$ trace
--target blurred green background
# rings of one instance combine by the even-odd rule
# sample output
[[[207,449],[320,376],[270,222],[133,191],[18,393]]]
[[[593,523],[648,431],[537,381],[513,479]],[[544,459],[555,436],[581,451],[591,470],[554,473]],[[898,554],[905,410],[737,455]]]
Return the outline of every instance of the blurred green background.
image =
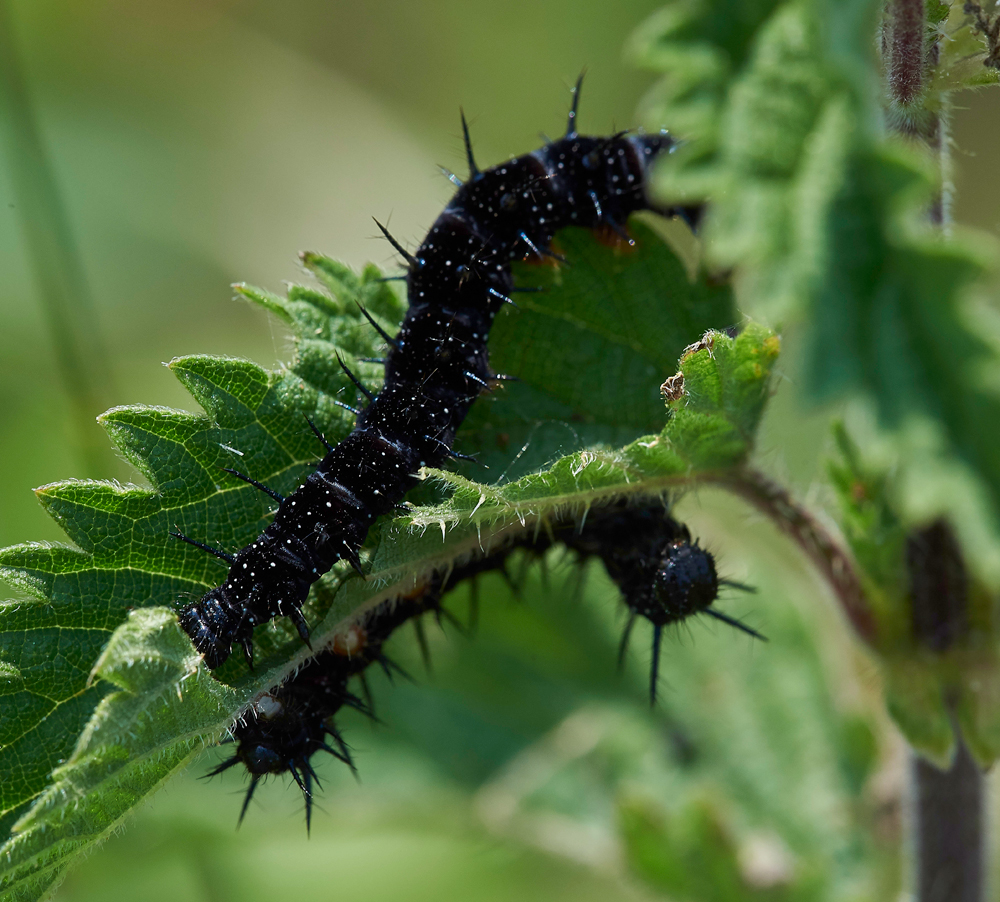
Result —
[[[771,530],[732,503],[707,490],[684,500],[683,513],[718,555],[726,575],[759,585],[759,595],[726,603],[773,639],[766,648],[697,623],[679,632],[665,654],[663,703],[652,716],[642,702],[647,650],[637,640],[626,676],[613,674],[614,643],[621,625],[615,593],[596,570],[579,599],[558,566],[549,591],[534,571],[520,602],[498,581],[483,587],[484,617],[476,640],[434,633],[436,673],[423,675],[409,631],[395,640],[394,654],[419,676],[421,686],[377,687],[383,727],[344,719],[362,771],[362,786],[333,766],[307,842],[298,792],[278,781],[260,791],[239,833],[240,775],[201,784],[212,754],[156,798],[130,828],[70,876],[58,898],[274,899],[508,899],[740,899],[887,898],[896,890],[904,755],[879,709],[876,671],[852,646],[818,584]],[[310,248],[350,262],[394,263],[370,218],[377,215],[402,241],[417,243],[452,191],[435,164],[464,170],[457,107],[466,109],[481,165],[530,149],[563,126],[571,83],[586,65],[581,122],[586,132],[626,126],[650,78],[628,66],[622,47],[658,0],[506,2],[342,2],[250,0],[58,2],[23,0],[7,3],[27,87],[94,303],[110,381],[98,408],[127,403],[194,405],[159,362],[195,352],[242,355],[271,366],[291,352],[282,327],[232,297],[229,283],[246,280],[279,291],[284,280],[304,279],[295,254]],[[0,544],[63,537],[34,501],[29,488],[71,475],[137,479],[99,436],[104,458],[90,459],[81,450],[28,251],[8,154],[0,157]],[[955,116],[957,220],[1000,232],[1000,196],[994,150],[1000,141],[1000,95],[964,95]],[[805,495],[811,492],[826,441],[824,419],[797,404],[794,330],[786,335],[783,380],[768,419],[759,460]],[[450,603],[464,616],[463,592]]]

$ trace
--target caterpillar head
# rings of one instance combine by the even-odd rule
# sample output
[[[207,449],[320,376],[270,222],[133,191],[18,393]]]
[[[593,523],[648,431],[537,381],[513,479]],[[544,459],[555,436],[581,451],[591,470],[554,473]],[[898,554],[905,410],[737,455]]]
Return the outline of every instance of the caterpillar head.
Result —
[[[651,588],[650,609],[644,614],[651,622],[663,625],[680,620],[708,608],[718,597],[719,583],[713,555],[695,543],[679,541],[670,544],[662,557]]]

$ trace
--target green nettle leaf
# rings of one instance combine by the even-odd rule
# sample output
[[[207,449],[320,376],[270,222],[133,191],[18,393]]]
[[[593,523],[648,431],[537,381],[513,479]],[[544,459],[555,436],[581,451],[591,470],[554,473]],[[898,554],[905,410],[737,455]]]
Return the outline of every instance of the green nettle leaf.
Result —
[[[633,37],[631,53],[638,64],[665,75],[644,102],[643,119],[658,127],[666,125],[677,135],[692,143],[681,151],[692,166],[713,153],[720,136],[720,114],[731,82],[744,65],[757,31],[779,5],[779,0],[727,0],[721,3],[704,0],[685,0],[670,4],[652,16]],[[702,195],[695,193],[691,199],[700,199]]]
[[[654,95],[649,124],[670,123],[689,114],[688,96],[680,91],[674,42],[694,39],[683,52],[728,59],[729,90],[714,96],[703,115],[718,123],[709,142],[699,139],[664,162],[658,184],[666,199],[711,199],[704,230],[707,260],[736,272],[740,307],[761,319],[800,319],[806,323],[805,388],[819,401],[860,397],[875,413],[881,440],[893,443],[900,471],[895,507],[910,527],[946,513],[959,528],[975,569],[994,586],[1000,585],[1000,561],[995,551],[1000,533],[1000,447],[994,426],[1000,415],[1000,395],[985,374],[997,366],[999,343],[988,321],[970,311],[970,291],[996,268],[997,250],[986,238],[965,233],[950,238],[931,234],[922,222],[937,180],[924,159],[879,130],[882,114],[874,84],[873,35],[879,6],[871,1],[839,4],[795,0],[767,7],[734,55],[730,42],[715,31],[708,5],[700,9],[695,37],[688,17],[653,20],[641,36],[646,64],[667,74]],[[955,4],[942,61],[929,75],[925,106],[982,60],[982,44],[960,20],[961,4]],[[950,40],[951,31],[974,60],[962,60]]]
[[[883,643],[900,642],[910,631],[909,626],[894,622],[891,612],[900,610],[904,601],[907,579],[905,564],[905,549],[907,530],[895,512],[892,502],[888,476],[864,465],[859,450],[839,423],[835,426],[834,433],[841,459],[828,462],[828,474],[840,503],[842,528],[863,576],[867,579],[866,593],[880,619],[876,637]]]
[[[943,651],[925,647],[916,635],[910,580],[906,565],[907,542],[910,531],[896,513],[894,480],[883,468],[866,460],[841,425],[834,430],[841,458],[827,467],[841,507],[845,535],[853,550],[877,624],[873,642],[882,666],[887,708],[911,745],[942,766],[949,765],[955,744],[952,711],[960,724],[964,741],[985,767],[1000,757],[1000,649],[995,640],[997,604],[992,594],[974,577],[969,583],[967,625]]]
[[[260,494],[221,471],[234,466],[286,492],[299,483],[322,449],[305,422],[306,414],[335,440],[350,431],[350,417],[333,403],[335,394],[354,390],[346,378],[319,362],[340,347],[349,353],[373,353],[370,326],[365,333],[354,299],[361,300],[389,323],[399,320],[402,305],[371,268],[360,278],[331,266],[324,274],[343,301],[310,289],[291,288],[288,300],[243,288],[242,293],[270,307],[292,327],[299,339],[299,360],[289,369],[270,373],[246,361],[204,357],[176,358],[170,367],[209,414],[200,416],[156,408],[115,408],[100,419],[117,447],[151,483],[151,489],[100,482],[69,481],[41,487],[37,497],[77,547],[26,544],[0,551],[2,574],[30,597],[0,607],[0,653],[20,678],[6,684],[5,716],[0,719],[0,768],[5,775],[0,792],[5,823],[46,786],[46,774],[70,755],[84,723],[107,689],[87,678],[111,634],[132,609],[198,597],[226,573],[222,563],[168,536],[173,529],[226,548],[241,547],[266,525],[268,508]],[[368,379],[376,375],[374,367],[357,364]]]
[[[683,148],[660,173],[658,185],[665,196],[690,200],[712,198],[705,230],[707,252],[719,267],[741,266],[741,293],[755,310],[770,317],[783,316],[802,307],[814,285],[822,282],[831,261],[823,256],[818,232],[830,193],[838,190],[845,161],[865,124],[854,101],[853,68],[838,67],[829,47],[830,31],[815,4],[793,2],[775,6],[742,56],[742,67],[734,73],[722,103],[713,111],[718,130],[711,152],[695,158]],[[672,108],[658,111],[668,123]]]
[[[541,288],[541,292],[517,294],[517,309],[496,320],[490,338],[490,360],[495,372],[517,374],[518,381],[475,404],[459,435],[460,451],[477,454],[477,465],[462,467],[461,472],[477,481],[495,482],[533,472],[572,450],[596,444],[620,445],[663,428],[663,405],[658,386],[674,372],[682,350],[709,328],[723,328],[738,320],[729,284],[711,284],[702,278],[691,281],[681,260],[638,218],[629,227],[638,244],[632,249],[604,245],[583,229],[567,229],[558,236],[559,249],[573,264],[564,268],[523,264],[515,268],[519,285]],[[560,342],[554,354],[552,341]]]
[[[310,654],[282,618],[256,635],[257,669],[251,674],[237,656],[209,675],[176,623],[175,608],[222,581],[225,565],[168,535],[173,529],[231,551],[251,541],[267,523],[271,506],[265,496],[222,471],[231,466],[285,493],[297,486],[323,451],[305,419],[309,417],[334,442],[352,429],[353,418],[333,402],[354,402],[356,390],[336,364],[336,351],[377,391],[382,373],[359,358],[378,354],[380,340],[358,311],[360,303],[390,332],[403,316],[404,305],[372,266],[359,276],[325,257],[302,257],[326,290],[292,286],[286,298],[241,285],[239,293],[277,314],[296,337],[296,358],[289,367],[269,372],[247,361],[207,357],[178,358],[170,366],[206,412],[204,416],[146,407],[116,408],[101,418],[115,445],[150,483],[150,488],[74,480],[38,489],[39,498],[75,546],[22,545],[0,552],[0,572],[28,596],[0,607],[0,682],[5,702],[0,724],[0,796],[5,826],[14,830],[3,850],[0,889],[6,899],[34,899],[56,883],[66,865],[109,834],[136,804],[221,735],[255,694],[279,682]],[[524,386],[478,404],[549,462],[568,441],[535,439],[531,430],[555,417],[572,416],[588,443],[610,435],[625,441],[660,428],[667,414],[656,391],[687,343],[736,319],[729,290],[689,277],[677,257],[651,230],[638,225],[636,250],[611,250],[579,231],[559,236],[572,264],[563,271],[531,270],[519,277],[547,291],[497,320],[493,362],[524,378]],[[316,585],[304,610],[318,648],[346,618],[412,587],[419,577],[480,546],[487,518],[496,530],[522,528],[548,510],[633,492],[653,492],[740,464],[748,454],[768,390],[778,339],[753,325],[736,339],[712,332],[684,358],[689,394],[676,402],[667,430],[614,451],[602,447],[556,460],[546,472],[497,487],[476,484],[454,474],[438,474],[455,494],[443,504],[377,525],[366,547],[367,579],[340,565]],[[458,440],[465,449],[498,444],[473,422]],[[488,498],[470,518],[464,500]],[[578,367],[581,347],[591,356],[588,372]],[[530,338],[531,352],[523,357],[516,337]]]
[[[763,319],[801,320],[805,324],[804,387],[817,401],[853,400],[848,417],[865,456],[840,435],[842,459],[829,472],[842,503],[844,527],[876,626],[870,638],[884,666],[888,709],[914,746],[944,762],[954,742],[949,699],[969,745],[984,763],[1000,755],[1000,724],[993,705],[1000,686],[995,604],[985,586],[1000,586],[1000,395],[995,377],[1000,347],[992,317],[973,307],[976,290],[996,268],[997,249],[986,237],[964,232],[949,236],[931,233],[925,217],[939,179],[919,153],[885,134],[872,40],[882,5],[868,0],[834,4],[814,0],[749,6],[738,44],[721,28],[711,4],[672,4],[637,36],[641,61],[665,77],[651,95],[646,122],[667,125],[693,141],[663,163],[657,184],[666,200],[710,201],[704,231],[708,264],[734,271],[740,307]],[[929,652],[915,641],[905,545],[912,530],[943,515],[955,527],[972,572],[969,633],[945,652]],[[946,91],[997,80],[997,71],[983,71],[983,38],[972,33],[962,4],[929,3],[929,25],[945,33],[939,58],[929,56],[922,93],[908,110],[889,108],[890,121],[924,121],[947,104]],[[686,80],[685,67],[703,80],[701,90]]]
[[[870,396],[883,426],[900,434],[924,421],[934,436],[922,443],[946,465],[967,468],[981,483],[974,491],[986,500],[985,525],[995,537],[1000,516],[1000,454],[994,425],[1000,412],[1000,395],[982,375],[997,364],[997,343],[988,319],[973,323],[967,290],[987,272],[987,258],[971,235],[960,244],[924,237],[909,237],[890,212],[901,194],[923,182],[907,162],[885,151],[854,159],[832,204],[824,238],[829,259],[835,262],[816,294],[811,326],[809,374],[817,398],[831,398],[860,388]],[[941,500],[942,510],[951,512],[957,522],[968,521],[961,497]],[[900,501],[904,516],[922,504],[904,497]],[[886,212],[882,222],[872,219],[872,210]],[[936,491],[933,483],[919,489],[923,495]]]
[[[770,390],[772,369],[781,345],[777,335],[751,322],[735,340],[724,333],[711,332],[680,360],[686,394],[671,403],[673,414],[660,434],[643,437],[618,450],[588,449],[566,456],[542,472],[529,474],[514,482],[490,486],[475,483],[455,474],[438,471],[437,476],[450,488],[450,497],[442,504],[420,508],[411,515],[410,523],[426,529],[437,525],[444,534],[449,526],[474,523],[477,527],[518,524],[522,527],[544,521],[547,514],[571,508],[582,515],[591,505],[624,496],[660,494],[691,482],[725,478],[746,461]]]
[[[973,30],[971,17],[964,10],[964,4],[942,2],[936,5],[945,18],[937,26],[948,37],[941,45],[941,56],[939,64],[929,73],[931,81],[927,92],[930,98],[929,109],[938,109],[946,92],[966,88],[975,88],[1000,83],[1000,70],[984,64],[985,38]]]

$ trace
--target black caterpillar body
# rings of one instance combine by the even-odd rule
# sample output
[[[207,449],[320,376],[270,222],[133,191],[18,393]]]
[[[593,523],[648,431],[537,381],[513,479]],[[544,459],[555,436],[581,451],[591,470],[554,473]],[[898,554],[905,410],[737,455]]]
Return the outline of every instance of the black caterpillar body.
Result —
[[[692,540],[686,526],[673,519],[658,500],[637,505],[620,502],[591,509],[582,525],[572,519],[551,523],[536,536],[520,535],[495,551],[435,572],[408,594],[382,603],[363,619],[335,637],[332,647],[321,652],[282,685],[260,697],[232,729],[237,746],[235,754],[212,771],[213,775],[242,762],[252,778],[240,816],[241,820],[261,777],[289,771],[304,794],[308,821],[311,813],[313,772],[309,758],[318,751],[326,751],[354,768],[349,751],[331,718],[346,704],[370,714],[372,708],[348,690],[348,680],[376,662],[389,672],[393,666],[382,653],[383,643],[400,624],[429,610],[439,612],[445,591],[484,572],[504,571],[509,556],[520,550],[539,557],[557,543],[573,551],[581,562],[590,557],[599,558],[619,588],[630,614],[618,656],[622,660],[635,619],[641,616],[653,624],[653,653],[650,678],[650,702],[655,701],[660,643],[664,627],[703,612],[760,639],[765,638],[745,624],[712,608],[721,586],[747,587],[718,577],[712,554]]]
[[[375,519],[392,511],[412,486],[420,466],[439,466],[451,455],[455,435],[475,398],[497,378],[489,368],[486,342],[494,317],[514,291],[511,261],[553,255],[549,245],[557,230],[566,226],[609,227],[622,234],[629,213],[653,207],[645,191],[650,161],[676,144],[668,134],[616,134],[609,137],[580,136],[575,127],[579,82],[566,136],[538,150],[481,172],[476,168],[465,128],[470,176],[433,225],[419,249],[412,256],[383,231],[407,262],[408,312],[397,336],[382,335],[389,345],[383,389],[375,398],[345,369],[371,403],[357,414],[355,430],[329,451],[312,475],[291,495],[284,499],[244,474],[229,472],[269,493],[280,502],[273,521],[255,541],[232,556],[176,533],[178,537],[218,555],[232,564],[225,582],[180,611],[180,622],[210,669],[220,666],[239,643],[252,667],[253,627],[282,614],[291,617],[305,642],[310,634],[301,609],[313,582],[343,558],[360,570],[359,549]],[[688,217],[688,210],[660,210]]]
[[[581,558],[596,557],[602,561],[610,577],[619,588],[629,612],[619,651],[619,663],[624,659],[631,631],[639,616],[653,625],[652,654],[650,672],[650,703],[655,704],[662,633],[667,626],[698,614],[704,614],[761,639],[765,638],[745,624],[713,608],[721,585],[752,592],[747,586],[718,576],[713,555],[691,539],[687,526],[675,520],[659,505],[634,506],[622,502],[591,510],[583,527],[567,521],[553,527],[551,538],[541,536],[532,543],[531,550],[542,553],[554,541],[563,543]]]
[[[242,762],[252,779],[240,815],[241,822],[260,779],[269,774],[291,773],[306,799],[307,827],[311,816],[312,785],[316,776],[309,760],[316,752],[325,751],[355,769],[350,752],[332,718],[345,704],[372,716],[371,704],[348,691],[348,682],[355,674],[364,679],[363,670],[376,661],[390,673],[394,665],[381,653],[382,644],[397,626],[423,609],[423,598],[419,597],[409,604],[403,599],[381,606],[370,615],[365,626],[355,624],[336,637],[332,645],[304,664],[292,678],[274,690],[259,696],[231,730],[237,746],[235,754],[209,773],[210,777]]]

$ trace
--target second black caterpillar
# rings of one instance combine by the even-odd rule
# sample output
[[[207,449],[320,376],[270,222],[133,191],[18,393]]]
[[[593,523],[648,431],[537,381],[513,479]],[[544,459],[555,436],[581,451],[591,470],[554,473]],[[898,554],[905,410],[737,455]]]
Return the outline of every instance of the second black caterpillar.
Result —
[[[241,820],[259,782],[267,776],[289,772],[304,794],[308,826],[312,807],[313,755],[323,750],[354,768],[350,752],[333,718],[345,706],[373,715],[365,674],[367,668],[378,662],[390,677],[395,666],[383,653],[383,644],[398,627],[413,617],[424,652],[428,655],[419,618],[427,611],[450,617],[441,605],[447,589],[487,572],[506,572],[507,561],[518,550],[538,561],[557,543],[569,550],[580,564],[592,558],[600,560],[619,589],[629,613],[619,652],[620,665],[636,618],[646,619],[653,628],[649,702],[655,703],[662,631],[699,614],[713,617],[759,639],[765,638],[749,626],[716,608],[719,592],[724,585],[751,592],[748,586],[718,577],[713,555],[692,539],[686,526],[672,518],[659,498],[634,502],[618,501],[592,508],[582,522],[572,516],[553,519],[533,535],[530,530],[499,541],[498,549],[457,561],[426,576],[405,593],[385,601],[335,634],[332,644],[308,661],[285,682],[258,697],[231,728],[236,752],[210,773],[216,774],[242,763],[251,780],[240,816]],[[349,692],[348,682],[358,676],[367,702]]]
[[[374,520],[393,510],[412,486],[421,466],[438,466],[451,456],[455,434],[476,397],[497,378],[488,366],[487,339],[494,317],[514,291],[511,262],[554,255],[549,246],[557,230],[572,225],[610,228],[623,235],[629,213],[655,207],[647,196],[647,176],[651,160],[676,146],[670,135],[618,133],[608,137],[583,137],[576,132],[578,82],[565,136],[533,152],[484,171],[477,169],[463,120],[470,174],[412,256],[379,226],[407,262],[408,312],[395,338],[378,329],[389,346],[383,390],[375,397],[344,366],[345,371],[371,403],[358,413],[354,431],[329,451],[303,485],[285,499],[245,474],[230,473],[272,495],[280,503],[273,521],[254,542],[232,555],[177,533],[173,534],[230,562],[226,581],[180,611],[179,620],[210,669],[221,665],[239,644],[252,667],[252,629],[282,614],[291,618],[305,642],[310,634],[301,610],[312,584],[342,558],[360,570],[359,550]]]

